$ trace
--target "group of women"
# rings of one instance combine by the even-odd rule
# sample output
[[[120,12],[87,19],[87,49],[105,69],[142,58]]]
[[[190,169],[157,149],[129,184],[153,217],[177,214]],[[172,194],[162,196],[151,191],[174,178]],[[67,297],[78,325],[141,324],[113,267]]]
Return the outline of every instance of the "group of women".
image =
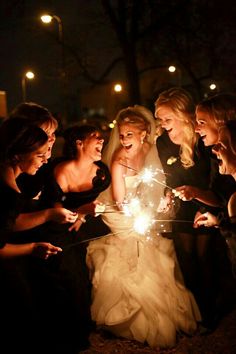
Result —
[[[195,108],[191,96],[181,88],[173,88],[161,93],[155,103],[155,120],[152,112],[142,106],[127,107],[118,112],[115,126],[104,149],[104,140],[98,128],[89,125],[68,127],[64,133],[63,157],[50,158],[58,123],[46,108],[33,103],[24,103],[18,106],[0,126],[0,154],[1,171],[0,192],[2,196],[0,254],[0,273],[3,290],[1,296],[6,339],[15,334],[25,352],[32,350],[29,335],[37,345],[34,352],[77,353],[89,346],[89,335],[95,324],[119,336],[147,343],[152,347],[167,347],[175,345],[178,333],[195,334],[200,324],[212,329],[219,289],[217,267],[213,266],[218,261],[216,247],[217,242],[227,247],[221,232],[227,226],[227,241],[233,234],[234,223],[235,159],[235,142],[231,127],[236,111],[236,99],[234,95],[227,94],[205,100]],[[171,219],[166,220],[165,211],[158,212],[167,189],[172,193],[172,207]],[[231,179],[226,192],[222,187],[222,177]],[[219,169],[209,146],[215,144],[213,152],[221,160]],[[7,341],[9,353],[16,343]],[[231,174],[230,178],[219,174]],[[220,224],[220,228],[208,227]],[[232,193],[227,210],[227,203]]]

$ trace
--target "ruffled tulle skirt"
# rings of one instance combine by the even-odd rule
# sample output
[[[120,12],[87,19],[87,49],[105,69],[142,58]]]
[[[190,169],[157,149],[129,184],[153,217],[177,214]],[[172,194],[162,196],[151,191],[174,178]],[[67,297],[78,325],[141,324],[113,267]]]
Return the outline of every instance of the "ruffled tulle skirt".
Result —
[[[87,264],[89,269],[93,287],[91,312],[93,320],[99,325],[104,326],[115,335],[147,343],[152,347],[169,347],[176,344],[176,333],[180,331],[191,334],[197,329],[197,323],[201,318],[198,307],[192,294],[185,288],[174,250],[173,241],[156,235],[155,240],[147,240],[136,235],[127,235],[127,237],[120,237],[110,234],[89,243],[87,250]]]

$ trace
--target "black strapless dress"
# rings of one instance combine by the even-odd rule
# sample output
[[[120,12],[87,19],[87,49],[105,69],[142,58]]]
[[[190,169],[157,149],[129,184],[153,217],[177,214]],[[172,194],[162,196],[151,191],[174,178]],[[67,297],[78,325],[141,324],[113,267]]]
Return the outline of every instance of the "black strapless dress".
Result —
[[[91,298],[91,285],[85,260],[87,243],[82,241],[86,236],[87,230],[89,227],[97,231],[100,224],[100,233],[105,224],[95,217],[91,217],[81,228],[79,232],[73,231],[67,231],[71,224],[60,224],[53,222],[49,222],[39,227],[32,229],[30,237],[35,241],[46,241],[61,247],[63,251],[57,255],[49,258],[46,262],[41,260],[33,260],[31,265],[35,307],[40,304],[37,310],[37,315],[41,323],[45,314],[45,308],[51,307],[53,315],[49,317],[44,328],[45,335],[50,334],[54,334],[59,342],[60,349],[63,349],[65,353],[71,353],[74,347],[77,350],[85,348],[93,325],[90,314]],[[41,196],[39,203],[39,208],[52,207],[55,202],[61,202],[63,206],[68,209],[73,210],[96,199],[101,192],[109,186],[111,179],[109,171],[106,165],[101,162],[96,162],[99,168],[96,175],[93,180],[93,186],[89,191],[74,193],[75,192],[64,193],[56,182],[53,176],[53,169],[48,175]]]

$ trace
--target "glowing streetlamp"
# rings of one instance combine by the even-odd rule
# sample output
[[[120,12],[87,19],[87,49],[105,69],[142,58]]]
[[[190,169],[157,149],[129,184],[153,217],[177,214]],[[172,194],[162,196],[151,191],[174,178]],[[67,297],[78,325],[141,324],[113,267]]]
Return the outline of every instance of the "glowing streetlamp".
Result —
[[[171,73],[176,71],[176,67],[171,65],[172,66],[169,66],[168,70],[170,71],[168,72],[172,72]]]
[[[123,89],[121,84],[119,83],[115,83],[117,84],[114,84],[113,88],[114,92],[119,93],[123,90],[121,89]]]
[[[172,65],[168,67],[168,71],[171,73],[177,72],[178,76],[178,83],[180,87],[182,84],[182,71],[178,68],[177,68],[173,65]]]
[[[64,106],[64,113],[66,117],[66,101],[65,103],[66,97],[66,78],[65,59],[64,39],[63,26],[62,21],[60,17],[56,15],[45,14],[40,17],[41,21],[45,24],[49,24],[54,20],[57,22],[58,26],[58,39],[61,46],[61,73],[62,93],[62,94],[64,98],[63,102]]]
[[[61,73],[62,77],[65,77],[65,57],[64,46],[64,42],[63,27],[61,18],[59,16],[55,15],[54,15],[45,14],[40,17],[42,22],[45,24],[49,24],[54,20],[57,22],[58,26],[58,38],[61,45],[62,51],[61,56],[62,54],[61,69]]]
[[[209,87],[212,91],[216,89],[216,87],[217,87],[215,83],[211,83],[209,86]]]
[[[26,79],[33,80],[35,76],[33,72],[31,71],[29,71],[25,73],[24,74],[21,81],[22,87],[22,97],[24,103],[26,100]]]

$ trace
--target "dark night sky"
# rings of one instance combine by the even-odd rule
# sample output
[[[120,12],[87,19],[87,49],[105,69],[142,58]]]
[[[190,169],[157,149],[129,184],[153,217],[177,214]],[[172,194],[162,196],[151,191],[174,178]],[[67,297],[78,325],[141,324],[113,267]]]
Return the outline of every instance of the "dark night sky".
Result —
[[[22,90],[21,83],[24,72],[29,69],[35,72],[35,79],[26,83],[27,100],[34,101],[46,106],[55,113],[62,109],[62,87],[60,79],[61,55],[61,45],[57,42],[58,28],[57,22],[45,27],[40,20],[40,15],[45,11],[57,15],[62,19],[64,30],[64,41],[74,48],[76,52],[89,66],[90,73],[95,77],[99,77],[105,68],[120,52],[115,35],[108,20],[105,16],[100,0],[51,0],[46,1],[24,0],[0,0],[0,91],[6,91],[7,97],[7,106],[9,111],[22,100]],[[190,24],[194,15],[194,6],[200,5],[201,11],[199,22],[203,16],[205,21],[203,34],[203,42],[213,36],[212,48],[207,46],[204,53],[201,45],[193,49],[190,60],[197,57],[192,67],[199,68],[199,62],[204,70],[209,57],[212,65],[207,75],[214,67],[214,63],[218,64],[217,72],[219,76],[231,80],[231,87],[236,87],[232,78],[236,73],[235,64],[236,56],[235,37],[236,33],[235,16],[236,7],[235,0],[226,0],[221,4],[212,0],[190,0],[185,3],[191,3],[192,7],[185,22]],[[88,83],[84,79],[73,55],[66,49],[67,85],[68,99],[73,106],[79,106],[80,93],[88,87]],[[166,41],[166,31],[163,36],[161,32],[152,36],[153,43],[144,40],[141,52],[146,49],[148,54],[144,53],[143,60],[150,59],[155,54],[153,61],[154,65]],[[185,0],[157,0],[152,2],[143,2],[150,4],[155,4],[157,10],[161,9],[164,13],[170,8],[166,5],[183,3]],[[180,21],[172,25],[172,20],[166,22],[166,28],[170,27],[169,35],[171,39],[172,33],[175,29],[176,24],[182,26],[183,22],[180,16]],[[121,76],[123,66],[119,66],[112,76]],[[208,22],[217,31],[212,34],[208,28]],[[180,59],[184,59],[186,53],[180,52]],[[167,51],[168,55],[174,46],[170,45]],[[148,43],[152,48],[152,54],[148,57],[150,50]],[[152,14],[144,14],[144,20],[146,15],[149,19]],[[160,11],[159,21],[162,15]]]
[[[101,8],[99,8],[99,1],[93,0],[59,0],[53,1],[17,0],[2,0],[0,3],[0,41],[1,45],[0,66],[1,70],[0,81],[0,91],[6,91],[8,111],[22,100],[22,89],[21,82],[23,73],[29,69],[35,72],[35,79],[30,81],[26,80],[26,89],[27,99],[38,102],[46,106],[53,111],[57,111],[61,106],[61,83],[58,77],[61,64],[61,45],[57,42],[58,26],[56,22],[46,26],[41,23],[40,19],[40,15],[47,10],[61,18],[63,23],[65,42],[67,41],[78,48],[83,48],[84,53],[98,49],[100,53],[104,53],[103,42],[104,29],[108,32],[101,19],[102,15]],[[69,79],[69,90],[73,93],[76,101],[76,91],[83,86],[83,80],[76,72],[73,68],[74,60],[71,56],[67,55],[67,65],[72,68],[72,73]],[[111,49],[112,44],[107,41],[106,45],[108,53]],[[101,56],[96,56],[97,65],[101,59]],[[98,23],[93,23],[95,18]]]

